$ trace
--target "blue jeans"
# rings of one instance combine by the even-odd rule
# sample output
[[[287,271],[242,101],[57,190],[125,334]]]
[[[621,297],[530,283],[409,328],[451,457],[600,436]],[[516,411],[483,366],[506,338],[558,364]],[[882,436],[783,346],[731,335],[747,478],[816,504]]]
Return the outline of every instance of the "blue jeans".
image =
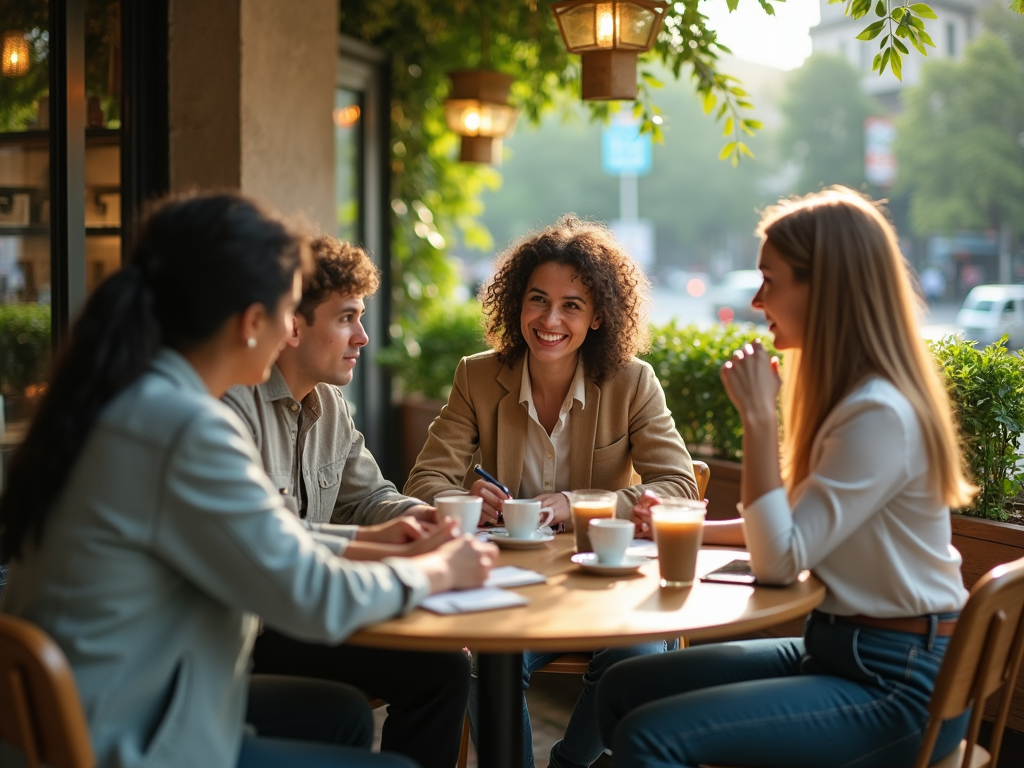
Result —
[[[583,689],[574,707],[563,738],[552,746],[549,765],[553,768],[587,768],[600,756],[604,749],[598,729],[596,706],[596,693],[598,682],[607,669],[617,662],[640,656],[664,653],[669,645],[665,640],[656,642],[594,651],[583,679]],[[534,768],[535,763],[532,745],[532,732],[525,694],[532,674],[566,652],[539,652],[525,651],[523,655],[523,746],[524,768]],[[469,706],[471,734],[475,746],[477,740],[478,685],[475,660],[470,688]],[[677,641],[671,641],[671,647],[677,647]]]
[[[949,638],[875,629],[846,622],[815,612],[807,621],[804,637],[736,642],[694,647],[653,659],[635,659],[611,669],[597,690],[601,735],[612,748],[616,768],[676,766],[693,767],[706,763],[793,768],[882,768],[913,765],[929,715],[926,708]],[[931,759],[939,759],[954,749],[966,730],[967,714],[944,724]]]
[[[247,733],[243,736],[237,768],[290,768],[297,765],[306,768],[335,768],[340,765],[353,768],[416,768],[415,762],[396,754],[375,754],[370,751],[373,735],[373,718],[365,696],[350,686],[327,681],[276,675],[251,675],[246,717]]]

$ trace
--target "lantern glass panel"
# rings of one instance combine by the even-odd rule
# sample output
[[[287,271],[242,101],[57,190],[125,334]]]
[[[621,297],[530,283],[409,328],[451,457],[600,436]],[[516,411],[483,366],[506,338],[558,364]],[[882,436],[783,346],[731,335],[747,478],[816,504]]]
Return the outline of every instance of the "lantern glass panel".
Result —
[[[453,99],[445,102],[446,121],[449,128],[460,135],[469,136],[502,137],[509,131],[517,114],[513,107],[470,99]]]
[[[618,20],[620,44],[624,47],[647,49],[651,43],[651,35],[657,20],[655,13],[648,9],[632,3],[618,3]]]
[[[595,15],[593,6],[585,5],[572,8],[561,14],[560,18],[566,41],[567,48],[572,51],[582,48],[591,48],[597,46],[595,23]]]
[[[24,75],[28,72],[29,64],[29,43],[23,33],[15,31],[4,32],[2,43],[2,74],[11,77],[19,77]]]

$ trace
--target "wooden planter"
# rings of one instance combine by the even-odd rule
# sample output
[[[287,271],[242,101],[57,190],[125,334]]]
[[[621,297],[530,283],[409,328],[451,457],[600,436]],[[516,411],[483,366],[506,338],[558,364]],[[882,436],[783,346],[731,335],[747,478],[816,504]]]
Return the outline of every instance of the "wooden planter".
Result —
[[[707,518],[713,520],[731,519],[739,516],[736,505],[740,502],[740,480],[742,472],[742,464],[737,462],[700,456],[695,456],[696,459],[701,460],[708,464],[711,474],[706,496],[708,500],[708,511]]]
[[[965,585],[969,589],[984,574],[998,565],[1024,557],[1024,526],[952,514],[953,543],[963,558],[961,569]],[[1018,678],[1006,726],[1014,730],[1024,731],[1024,668]],[[987,719],[995,717],[995,702],[991,702],[986,712]]]
[[[401,476],[404,483],[415,464],[416,460],[426,441],[430,425],[439,414],[445,403],[439,400],[406,398],[400,403],[401,445]]]

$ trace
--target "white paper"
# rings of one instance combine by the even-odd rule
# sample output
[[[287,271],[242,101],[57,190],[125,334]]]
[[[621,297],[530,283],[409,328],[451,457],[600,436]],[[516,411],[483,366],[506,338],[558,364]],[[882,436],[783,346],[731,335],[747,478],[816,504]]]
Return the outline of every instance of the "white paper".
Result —
[[[537,572],[515,566],[504,566],[493,569],[483,587],[493,587],[508,588],[542,583],[546,583],[546,577]]]
[[[441,593],[430,596],[421,602],[420,607],[439,614],[454,614],[470,612],[491,610],[528,604],[529,600],[521,595],[498,588],[485,587],[479,589]]]
[[[656,543],[652,540],[638,539],[634,539],[626,550],[625,553],[627,557],[643,557],[656,559],[658,555]]]

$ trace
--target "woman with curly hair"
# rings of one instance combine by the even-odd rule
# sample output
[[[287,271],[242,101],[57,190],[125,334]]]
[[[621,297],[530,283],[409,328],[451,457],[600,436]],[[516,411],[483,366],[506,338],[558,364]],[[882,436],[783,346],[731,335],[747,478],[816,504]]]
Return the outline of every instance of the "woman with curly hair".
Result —
[[[647,346],[646,308],[649,284],[642,271],[605,226],[568,214],[549,227],[518,240],[499,258],[496,274],[482,295],[490,350],[460,361],[447,405],[431,426],[428,438],[403,492],[431,502],[438,495],[469,492],[483,498],[484,517],[495,522],[507,495],[495,485],[478,478],[471,470],[476,462],[507,486],[513,498],[536,498],[553,511],[556,525],[571,522],[567,491],[592,488],[618,492],[617,516],[629,519],[645,489],[663,496],[698,497],[691,459],[667,409],[664,394],[652,367],[634,356]],[[624,658],[665,651],[664,641],[628,647],[595,651],[564,738],[551,748],[551,766],[589,766],[602,752],[594,704],[596,685],[605,668]],[[560,653],[524,652],[524,691],[533,673]],[[532,743],[524,696],[524,764],[533,766]],[[475,686],[471,691],[470,719],[475,721]]]

